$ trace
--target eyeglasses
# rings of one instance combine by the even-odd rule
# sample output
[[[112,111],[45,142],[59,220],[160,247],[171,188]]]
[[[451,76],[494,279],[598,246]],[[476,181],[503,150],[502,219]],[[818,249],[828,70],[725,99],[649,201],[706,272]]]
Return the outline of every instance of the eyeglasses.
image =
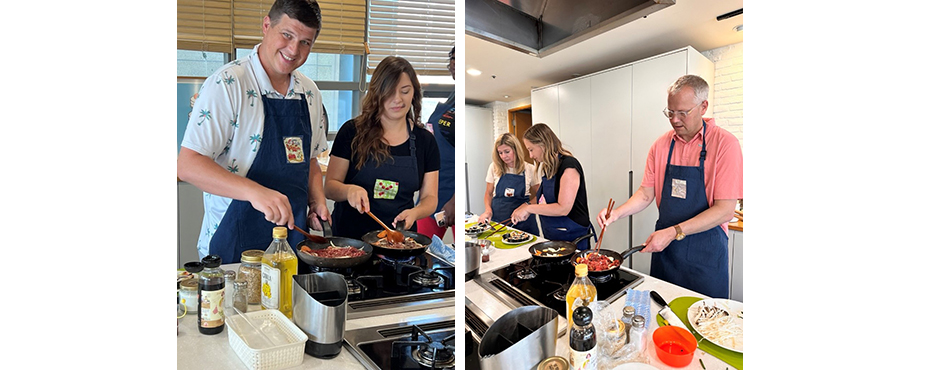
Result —
[[[663,114],[669,119],[670,119],[674,116],[678,116],[679,119],[683,119],[691,113],[697,107],[702,105],[703,101],[686,111],[672,111],[667,108],[663,109]]]
[[[453,56],[449,58],[449,62],[446,67],[451,70],[452,64],[453,61],[454,63],[455,57]]]

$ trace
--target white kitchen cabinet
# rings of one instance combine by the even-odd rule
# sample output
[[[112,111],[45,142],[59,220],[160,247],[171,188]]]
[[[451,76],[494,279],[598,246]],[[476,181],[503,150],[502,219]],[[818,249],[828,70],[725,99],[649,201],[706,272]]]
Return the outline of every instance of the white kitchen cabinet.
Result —
[[[464,140],[466,149],[465,174],[467,189],[467,211],[477,214],[485,212],[484,199],[487,184],[486,179],[487,171],[491,163],[492,146],[495,140],[493,129],[492,109],[484,108],[470,105],[466,105],[465,113],[464,130],[459,130],[460,133],[464,133]]]
[[[730,299],[742,302],[743,300],[743,231],[729,230],[730,274]]]
[[[555,132],[557,136],[560,134],[559,125],[560,118],[559,111],[559,89],[557,85],[531,91],[532,111],[532,124],[545,123]]]
[[[576,155],[585,170],[586,184],[591,222],[595,225],[597,213],[606,206],[611,197],[620,205],[640,186],[649,149],[656,139],[672,128],[662,113],[667,104],[667,87],[684,74],[696,74],[705,79],[710,86],[714,86],[714,64],[690,46],[680,49],[556,84],[535,89],[531,92],[533,123],[545,123],[551,126],[560,138]],[[630,229],[630,219],[618,220],[607,232],[608,248],[616,250],[626,250],[632,245],[640,245],[654,231],[658,213],[655,203],[633,217]],[[651,254],[634,254],[631,265],[635,270],[649,274]],[[713,88],[708,105],[713,108]],[[705,116],[712,116],[714,112],[708,111]],[[585,95],[585,85],[589,90]]]

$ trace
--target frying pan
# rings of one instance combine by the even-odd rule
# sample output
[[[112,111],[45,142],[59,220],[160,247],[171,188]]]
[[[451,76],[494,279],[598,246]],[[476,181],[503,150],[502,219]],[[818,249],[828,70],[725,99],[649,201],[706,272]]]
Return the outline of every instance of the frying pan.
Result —
[[[646,248],[645,244],[640,246],[634,247],[622,253],[622,254],[615,251],[601,248],[598,254],[614,258],[614,260],[619,260],[621,263],[627,258],[634,253]],[[588,272],[589,275],[598,276],[610,274],[617,269],[619,265],[604,270],[596,271],[589,269]],[[572,257],[571,261],[573,265],[577,265],[578,258],[584,258],[589,254],[594,252],[593,248],[579,253]]]
[[[593,236],[593,233],[589,233],[578,238],[571,242],[563,241],[553,241],[553,240],[537,243],[530,246],[528,250],[532,257],[541,261],[550,262],[557,262],[568,258],[576,253],[576,247],[577,243],[586,238]],[[556,250],[563,248],[565,249],[555,253],[544,251],[549,248]],[[550,256],[540,255],[536,255],[537,250],[544,254],[546,253],[555,254]]]
[[[404,229],[403,221],[397,223],[398,226],[396,230],[402,233],[405,237],[409,237],[422,246],[418,248],[407,248],[401,249],[380,247],[377,242],[381,239],[376,235],[382,231],[382,229],[374,230],[367,233],[362,236],[362,241],[370,245],[373,249],[373,253],[396,259],[400,259],[413,256],[417,256],[425,252],[432,242],[431,237]]]
[[[373,252],[372,246],[365,242],[359,240],[341,237],[333,237],[331,229],[328,222],[320,221],[323,228],[324,238],[328,241],[325,243],[317,243],[307,239],[300,242],[297,246],[297,255],[301,260],[309,265],[326,268],[343,268],[354,267],[367,261],[371,256]],[[307,246],[312,250],[319,250],[326,249],[331,244],[341,247],[352,247],[362,250],[365,254],[358,257],[331,258],[315,256],[301,251],[302,246]]]

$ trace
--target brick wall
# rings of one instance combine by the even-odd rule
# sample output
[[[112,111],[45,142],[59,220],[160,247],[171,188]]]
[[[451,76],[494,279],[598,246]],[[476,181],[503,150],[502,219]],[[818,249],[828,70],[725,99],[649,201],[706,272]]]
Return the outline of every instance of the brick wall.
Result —
[[[715,95],[715,101],[712,109],[716,124],[734,134],[739,139],[741,147],[743,144],[743,42],[705,51],[700,53],[715,63],[715,82],[713,87]]]
[[[492,109],[493,130],[494,136],[491,140],[496,140],[497,137],[504,133],[508,132],[508,110],[518,107],[531,104],[531,99],[529,96],[512,102],[504,102],[498,101],[487,104],[484,107]]]

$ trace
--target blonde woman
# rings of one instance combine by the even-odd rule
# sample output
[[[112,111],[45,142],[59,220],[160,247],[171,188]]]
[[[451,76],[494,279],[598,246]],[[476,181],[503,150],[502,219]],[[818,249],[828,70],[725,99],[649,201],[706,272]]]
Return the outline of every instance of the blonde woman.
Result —
[[[563,147],[561,142],[546,124],[535,124],[525,132],[523,140],[531,158],[538,163],[537,170],[542,176],[537,197],[537,204],[524,204],[517,208],[511,216],[514,222],[521,222],[529,218],[531,214],[538,214],[544,237],[551,240],[572,241],[581,238],[576,245],[578,250],[585,250],[589,248],[589,237],[594,235],[593,228],[589,220],[584,174],[580,162],[572,156],[572,153]]]
[[[519,206],[530,203],[536,203],[536,195],[540,181],[537,175],[535,165],[526,163],[522,146],[516,137],[510,133],[505,133],[496,140],[492,156],[494,161],[489,167],[486,179],[487,185],[485,196],[485,212],[479,216],[479,221],[490,220],[496,222],[500,222],[510,218],[512,214]],[[519,223],[514,222],[514,228],[533,234],[538,235],[539,231],[535,219],[529,219]]]

